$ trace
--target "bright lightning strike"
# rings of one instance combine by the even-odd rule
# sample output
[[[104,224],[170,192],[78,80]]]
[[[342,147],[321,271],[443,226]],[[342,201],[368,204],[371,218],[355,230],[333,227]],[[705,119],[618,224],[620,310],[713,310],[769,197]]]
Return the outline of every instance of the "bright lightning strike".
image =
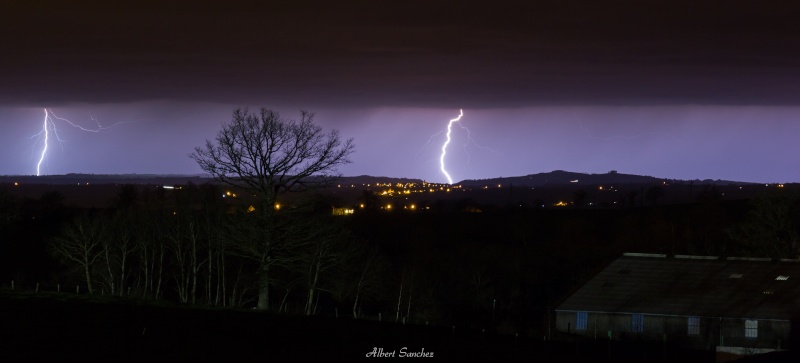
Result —
[[[460,109],[460,113],[458,117],[450,120],[447,127],[446,140],[442,147],[442,152],[440,158],[440,168],[442,172],[445,176],[448,181],[448,184],[453,184],[452,178],[447,171],[445,167],[445,161],[446,151],[447,147],[451,140],[451,132],[453,123],[460,121],[460,120],[463,115],[463,110]]]
[[[44,144],[40,159],[37,164],[37,171],[36,175],[39,176],[40,174],[40,168],[42,163],[45,158],[47,152],[48,146],[49,133],[48,128],[48,122],[49,118],[48,113],[46,108],[45,110],[45,115],[43,123],[43,128],[42,132],[44,133]]]
[[[56,139],[60,144],[64,141],[59,137],[57,128],[54,120],[62,121],[82,131],[97,133],[111,128],[125,122],[118,122],[110,126],[104,127],[97,121],[92,118],[96,123],[98,127],[94,129],[89,129],[74,123],[67,119],[59,117],[49,109],[45,108],[44,111],[45,115],[44,117],[41,131],[33,136],[43,138],[43,146],[41,154],[36,167],[36,175],[41,176],[41,166],[46,158],[49,146],[50,136],[51,130]]]

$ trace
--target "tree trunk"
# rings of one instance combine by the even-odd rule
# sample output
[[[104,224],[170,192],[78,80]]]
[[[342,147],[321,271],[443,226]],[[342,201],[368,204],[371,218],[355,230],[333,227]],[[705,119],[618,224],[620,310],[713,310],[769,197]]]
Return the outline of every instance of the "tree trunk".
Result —
[[[401,274],[401,281],[397,306],[396,315],[396,322],[399,322],[400,318],[401,305],[402,299],[402,293],[404,281],[404,272],[402,276]]]
[[[274,197],[269,202],[261,204],[264,215],[264,229],[260,232],[263,232],[260,249],[261,271],[259,278],[259,293],[257,309],[262,310],[269,310],[269,289],[270,280],[269,271],[272,260],[272,242],[273,230],[272,209],[275,204]]]
[[[281,312],[283,309],[283,312],[289,312],[286,310],[288,310],[286,302],[291,291],[291,287],[287,287],[286,291],[279,307],[278,312]]]
[[[140,258],[141,264],[141,270],[144,276],[143,277],[144,282],[143,291],[143,295],[146,297],[148,293],[150,285],[150,280],[149,267],[150,261],[148,253],[148,249],[146,243],[141,246],[142,250]]]
[[[406,318],[410,318],[411,301],[412,297],[413,289],[414,275],[414,271],[412,270],[410,285],[408,291],[408,295],[407,299],[408,301]]]
[[[225,250],[223,249],[219,256],[221,266],[218,270],[220,274],[218,281],[218,287],[220,280],[222,285],[221,288],[221,295],[219,294],[217,295],[222,297],[222,305],[227,306],[225,297],[226,295],[226,288],[225,259]]]
[[[104,242],[104,253],[106,265],[106,268],[108,275],[105,281],[110,284],[110,295],[115,295],[115,279],[114,274],[112,270],[112,263],[111,258],[109,253],[110,247],[108,241]]]
[[[355,298],[353,306],[353,311],[352,309],[354,319],[358,319],[358,316],[357,309],[359,297],[359,293],[357,291]]]
[[[313,302],[320,271],[321,266],[321,259],[317,255],[318,258],[316,262],[312,264],[311,271],[309,271],[310,277],[309,285],[308,298],[306,306],[306,315],[312,315],[313,312],[312,305]]]
[[[376,258],[377,250],[373,249],[367,258],[367,262],[359,278],[359,280],[356,286],[356,293],[355,300],[353,306],[353,312],[354,318],[358,319],[358,303],[361,292],[363,288],[366,283],[366,278],[375,258]]]
[[[154,297],[157,301],[159,299],[160,295],[160,289],[162,284],[163,276],[163,267],[164,251],[164,247],[165,246],[161,245],[159,251],[159,258],[158,271],[157,284]]]
[[[91,277],[90,271],[88,262],[84,266],[85,276],[88,290],[90,294],[90,295],[94,293],[93,292]]]
[[[258,301],[257,308],[261,310],[269,310],[269,263],[265,262],[262,267],[261,272],[259,279],[259,297]]]
[[[197,277],[199,269],[197,258],[197,239],[195,233],[194,225],[192,222],[191,238],[192,242],[191,253],[191,276],[192,280],[191,291],[191,302],[193,305],[196,304],[197,282]]]
[[[129,245],[130,241],[127,232],[122,232],[126,234],[122,236],[124,242],[121,242],[120,249],[121,255],[119,279],[119,295],[122,296],[125,290],[126,270],[127,256],[129,252]]]

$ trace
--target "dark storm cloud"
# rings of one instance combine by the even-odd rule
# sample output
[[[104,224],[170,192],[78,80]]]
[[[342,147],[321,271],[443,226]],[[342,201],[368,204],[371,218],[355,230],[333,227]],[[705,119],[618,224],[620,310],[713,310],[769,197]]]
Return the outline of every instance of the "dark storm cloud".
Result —
[[[0,103],[15,104],[123,102],[158,99],[244,103],[323,104],[332,107],[412,106],[451,107],[464,104],[484,108],[555,104],[732,104],[797,105],[800,98],[800,27],[795,19],[799,5],[775,1],[765,5],[747,1],[541,1],[458,3],[350,1],[321,4],[313,2],[217,3],[213,4],[142,2],[62,4],[27,2],[6,6],[0,28],[3,56],[0,62]]]

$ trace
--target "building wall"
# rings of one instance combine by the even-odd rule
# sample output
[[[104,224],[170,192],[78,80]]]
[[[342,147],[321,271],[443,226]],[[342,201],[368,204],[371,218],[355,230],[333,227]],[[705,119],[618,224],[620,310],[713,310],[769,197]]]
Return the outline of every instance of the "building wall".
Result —
[[[791,328],[789,321],[758,320],[758,330],[757,337],[747,337],[745,333],[745,319],[699,318],[698,334],[689,334],[688,316],[681,316],[643,315],[643,329],[641,333],[632,331],[632,314],[606,313],[587,313],[587,322],[585,331],[577,329],[577,312],[560,311],[556,313],[556,328],[558,332],[578,335],[590,338],[607,338],[610,332],[612,340],[666,340],[670,344],[697,349],[712,350],[721,345],[726,346],[777,349],[779,345],[782,349],[786,348]],[[722,339],[719,338],[722,331]]]

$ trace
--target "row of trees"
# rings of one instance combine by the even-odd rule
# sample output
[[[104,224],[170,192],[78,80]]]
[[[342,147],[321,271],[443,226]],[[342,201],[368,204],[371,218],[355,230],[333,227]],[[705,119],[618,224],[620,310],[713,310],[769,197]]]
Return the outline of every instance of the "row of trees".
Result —
[[[387,259],[369,242],[356,240],[339,221],[330,215],[330,206],[319,198],[296,202],[295,207],[274,212],[270,226],[273,239],[268,252],[262,249],[260,237],[264,232],[260,215],[240,202],[223,203],[219,185],[191,185],[169,192],[127,186],[120,192],[129,202],[109,209],[85,211],[74,218],[50,244],[50,251],[74,272],[73,277],[78,278],[87,286],[90,293],[174,300],[184,303],[220,306],[243,306],[259,296],[256,292],[262,288],[262,261],[268,258],[270,265],[269,287],[280,294],[265,303],[267,309],[288,311],[291,303],[295,311],[313,315],[320,299],[320,292],[326,292],[326,298],[342,303],[352,300],[354,316],[366,296],[370,297],[386,276]]]

